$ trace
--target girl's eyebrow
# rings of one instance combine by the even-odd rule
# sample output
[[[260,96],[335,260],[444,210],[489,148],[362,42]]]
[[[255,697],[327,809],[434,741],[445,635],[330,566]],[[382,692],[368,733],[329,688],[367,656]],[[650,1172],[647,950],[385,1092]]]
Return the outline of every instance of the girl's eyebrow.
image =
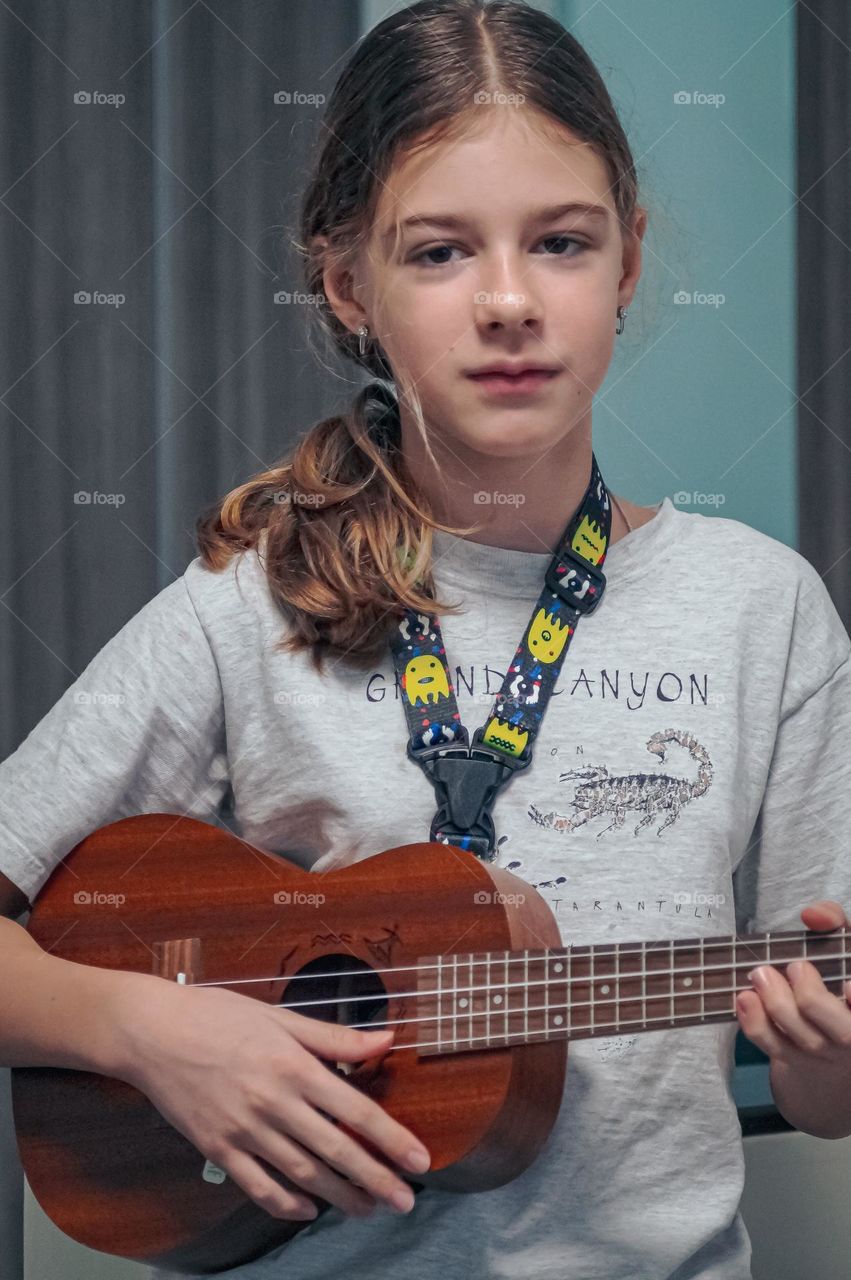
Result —
[[[603,221],[608,221],[611,216],[610,212],[604,205],[576,201],[547,206],[538,210],[531,215],[530,221],[548,221],[573,213],[577,213]],[[402,229],[425,224],[453,229],[465,229],[469,226],[467,220],[457,215],[440,213],[417,213],[407,218],[400,224]],[[386,242],[394,235],[395,228],[391,228],[382,236]]]

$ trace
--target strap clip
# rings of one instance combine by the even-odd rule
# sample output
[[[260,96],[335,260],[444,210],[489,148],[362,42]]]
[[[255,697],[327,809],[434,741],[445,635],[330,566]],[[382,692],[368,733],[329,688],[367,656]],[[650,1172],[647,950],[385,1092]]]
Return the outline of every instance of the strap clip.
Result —
[[[408,755],[426,771],[435,788],[439,806],[431,825],[430,838],[469,849],[484,861],[492,861],[496,858],[494,825],[490,810],[496,793],[510,776],[528,766],[531,761],[531,751],[524,757],[514,757],[481,742],[482,728],[475,730],[472,742],[440,744],[416,751],[408,743]]]
[[[603,572],[575,552],[571,546],[566,545],[557,551],[548,567],[545,577],[546,587],[583,616],[592,613],[601,602],[607,579]],[[569,565],[567,572],[560,574],[556,572],[565,565]]]

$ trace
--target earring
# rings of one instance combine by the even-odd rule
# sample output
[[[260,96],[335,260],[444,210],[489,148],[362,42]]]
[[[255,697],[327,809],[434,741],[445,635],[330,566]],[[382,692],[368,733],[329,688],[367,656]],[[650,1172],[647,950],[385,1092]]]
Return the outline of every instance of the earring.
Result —
[[[627,308],[623,306],[618,306],[617,311],[617,324],[615,332],[618,336],[623,333],[625,325],[625,320],[627,313]]]
[[[369,332],[367,324],[361,324],[358,329],[357,333],[359,340],[358,352],[361,357],[366,354],[367,337]]]

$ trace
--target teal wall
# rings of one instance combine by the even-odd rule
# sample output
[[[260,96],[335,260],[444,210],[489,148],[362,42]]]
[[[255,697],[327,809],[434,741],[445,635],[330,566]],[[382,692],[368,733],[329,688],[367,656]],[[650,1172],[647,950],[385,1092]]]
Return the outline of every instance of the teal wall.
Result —
[[[649,221],[642,279],[594,410],[595,447],[611,487],[643,505],[683,493],[692,497],[677,503],[685,509],[736,517],[793,546],[797,535],[795,348],[795,20],[787,0],[714,0],[713,4],[665,0],[539,0],[537,6],[556,16],[586,48],[605,79],[630,140]],[[405,1],[361,0],[365,30]],[[676,102],[681,93],[714,96],[716,102]]]

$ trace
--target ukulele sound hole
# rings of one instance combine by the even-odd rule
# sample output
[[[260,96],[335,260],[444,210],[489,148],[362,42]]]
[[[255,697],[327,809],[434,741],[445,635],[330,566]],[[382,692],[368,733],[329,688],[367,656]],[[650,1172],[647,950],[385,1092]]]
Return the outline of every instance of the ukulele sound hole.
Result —
[[[295,973],[288,983],[280,1005],[300,1014],[328,1022],[368,1029],[373,1026],[379,1028],[386,1022],[388,1005],[385,989],[377,973],[365,962],[348,954],[331,954],[316,958]],[[336,1063],[338,1071],[349,1075],[360,1063]]]

